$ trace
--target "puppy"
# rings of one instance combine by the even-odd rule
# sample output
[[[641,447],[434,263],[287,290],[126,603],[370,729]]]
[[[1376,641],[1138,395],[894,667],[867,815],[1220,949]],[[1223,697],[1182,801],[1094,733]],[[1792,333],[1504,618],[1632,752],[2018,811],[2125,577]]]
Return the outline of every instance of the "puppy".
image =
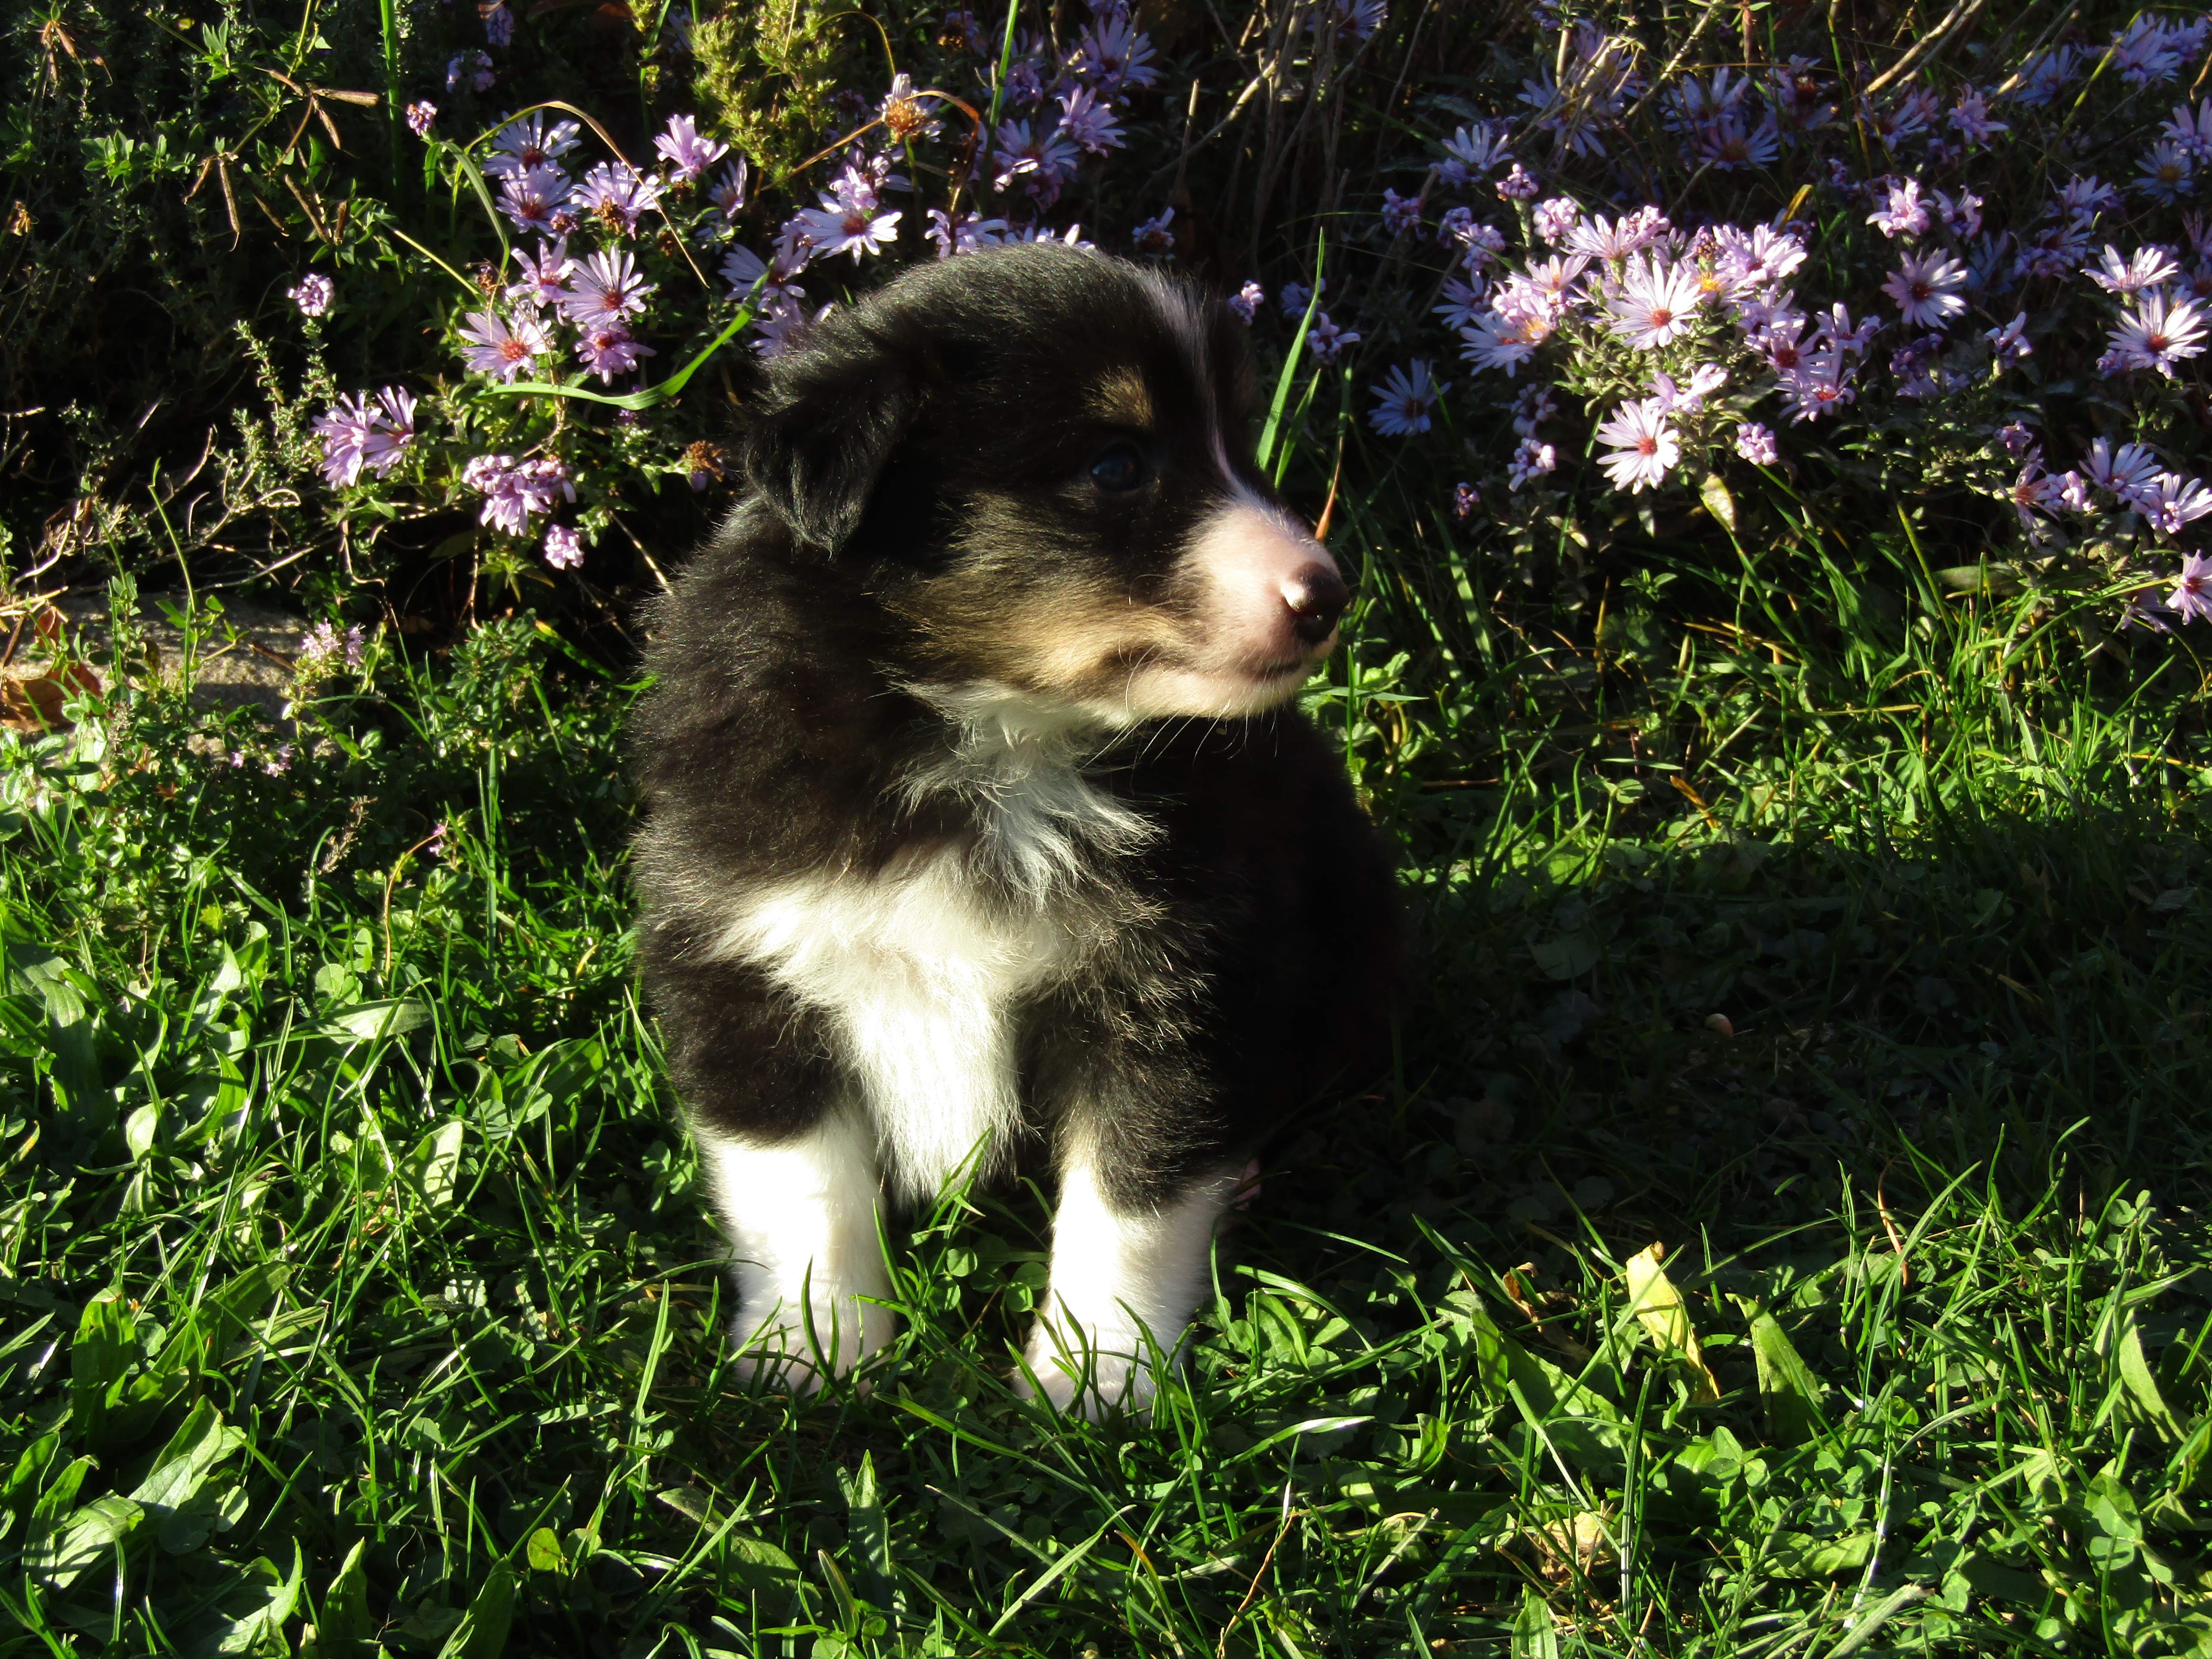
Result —
[[[1241,325],[1188,284],[1054,244],[981,252],[916,270],[816,326],[767,368],[739,445],[749,495],[660,605],[635,735],[646,811],[635,851],[643,972],[732,1253],[748,1365],[846,1371],[891,1334],[878,1219],[885,1201],[925,1201],[956,1175],[1000,1173],[1024,1149],[1048,1153],[1059,1188],[1047,1293],[1027,1349],[1026,1378],[1060,1407],[1140,1406],[1209,1282],[1210,1237],[1255,1148],[1288,1111],[1380,1052],[1397,939],[1391,862],[1319,732],[1286,703],[1331,648],[1350,593],[1330,558],[1249,460],[1249,377]]]

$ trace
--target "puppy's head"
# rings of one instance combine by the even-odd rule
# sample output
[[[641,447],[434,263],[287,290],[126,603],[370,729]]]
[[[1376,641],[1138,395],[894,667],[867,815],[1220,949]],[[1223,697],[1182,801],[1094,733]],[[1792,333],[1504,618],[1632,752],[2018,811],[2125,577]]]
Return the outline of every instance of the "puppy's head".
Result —
[[[1350,594],[1329,555],[1282,505],[1249,459],[1249,374],[1241,325],[1194,289],[1118,261],[1042,243],[970,254],[908,273],[852,311],[832,314],[772,364],[744,444],[748,481],[801,541],[854,568],[901,625],[910,660],[899,666],[923,684],[992,684],[1106,720],[1252,714],[1287,699],[1330,649]]]

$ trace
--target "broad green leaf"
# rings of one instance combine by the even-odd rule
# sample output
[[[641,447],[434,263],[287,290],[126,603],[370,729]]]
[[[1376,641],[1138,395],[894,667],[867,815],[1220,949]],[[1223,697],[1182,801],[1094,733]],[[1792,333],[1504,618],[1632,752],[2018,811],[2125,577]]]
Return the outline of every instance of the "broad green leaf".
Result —
[[[23,1556],[26,1562],[46,1559],[75,1507],[77,1495],[88,1474],[98,1466],[94,1458],[83,1455],[65,1466],[53,1481],[40,1492],[31,1507],[28,1525],[23,1544]]]
[[[540,1527],[530,1534],[526,1544],[526,1559],[529,1566],[534,1571],[566,1574],[569,1565],[557,1535],[551,1528]]]
[[[1819,1537],[1798,1532],[1784,1532],[1776,1540],[1763,1565],[1779,1576],[1802,1578],[1823,1577],[1863,1569],[1877,1542],[1872,1531],[1834,1537]]]
[[[854,1471],[836,1468],[836,1478],[848,1505],[850,1556],[860,1583],[860,1595],[874,1607],[887,1608],[892,1605],[893,1572],[888,1522],[871,1453],[864,1452],[861,1463]]]
[[[150,1368],[155,1376],[188,1376],[221,1366],[230,1349],[289,1277],[290,1267],[280,1262],[259,1262],[206,1291],[167,1340]]]
[[[1603,954],[1601,947],[1584,933],[1577,933],[1530,946],[1531,956],[1537,968],[1552,979],[1562,981],[1576,978],[1596,966]]]
[[[302,1037],[318,1037],[351,1042],[398,1036],[417,1029],[431,1022],[430,1010],[423,1002],[411,999],[386,999],[363,1002],[295,1028],[293,1035]]]
[[[0,1522],[0,1542],[3,1542],[15,1521],[27,1513],[35,1503],[47,1469],[52,1466],[59,1449],[60,1432],[52,1431],[29,1443],[20,1455],[3,1488],[0,1488],[0,1504],[8,1511],[4,1522]]]
[[[49,1054],[49,1078],[64,1115],[87,1131],[95,1133],[106,1126],[97,1120],[102,1095],[97,1048],[98,1015],[88,1006],[83,992],[73,981],[67,965],[58,957],[51,957],[19,969],[20,977],[39,994],[47,1015],[44,1044]]]
[[[367,1540],[356,1540],[322,1598],[316,1628],[318,1659],[356,1659],[372,1651],[369,1644],[373,1628],[367,1605],[367,1582],[363,1557]]]
[[[1613,1403],[1506,1336],[1479,1305],[1466,1309],[1477,1347],[1477,1376],[1495,1397],[1513,1399],[1531,1425],[1576,1464],[1618,1464],[1625,1444],[1620,1412]]]
[[[130,1500],[111,1493],[77,1509],[24,1554],[24,1568],[54,1589],[65,1589],[88,1569],[112,1559],[113,1546],[133,1532],[143,1519],[143,1510]]]
[[[1718,1401],[1717,1382],[1703,1358],[1701,1348],[1680,1294],[1659,1264],[1664,1247],[1656,1242],[1628,1259],[1625,1270],[1631,1305],[1644,1328],[1659,1347],[1675,1359],[1690,1377],[1692,1403],[1708,1404]]]
[[[280,1648],[283,1624],[292,1617],[301,1595],[305,1566],[299,1543],[295,1540],[294,1565],[288,1577],[265,1558],[258,1558],[239,1571],[231,1587],[222,1595],[207,1626],[205,1637],[195,1646],[215,1654],[246,1654]]]
[[[81,1432],[96,1432],[111,1391],[124,1377],[136,1351],[135,1324],[122,1291],[111,1287],[94,1295],[85,1307],[70,1352],[70,1410]]]
[[[498,1659],[504,1653],[512,1618],[515,1579],[512,1570],[504,1560],[495,1562],[467,1609],[462,1622],[456,1627],[441,1651],[440,1659]]]
[[[778,1547],[762,1539],[738,1534],[724,1534],[714,1548],[720,1579],[743,1604],[749,1601],[757,1606],[763,1624],[781,1621],[791,1612],[799,1589],[801,1575],[795,1559]]]
[[[1559,1642],[1549,1604],[1534,1588],[1524,1589],[1521,1606],[1511,1626],[1510,1639],[1511,1659],[1559,1659]]]
[[[2084,1490],[2081,1504],[2093,1530],[2115,1541],[2131,1544],[2142,1541],[2142,1529],[2134,1498],[2120,1475],[2109,1467],[2093,1476]]]
[[[157,1513],[180,1508],[194,1497],[216,1465],[246,1444],[245,1431],[223,1425],[221,1413],[204,1397],[195,1404],[190,1413],[155,1461],[152,1469],[131,1495],[132,1500]]]
[[[1820,1388],[1778,1321],[1751,1298],[1736,1298],[1748,1317],[1759,1386],[1771,1437],[1778,1444],[1801,1444],[1825,1431],[1826,1423],[1818,1406]]]
[[[2118,1368],[2130,1397],[2153,1425],[2169,1438],[2178,1442],[2185,1438],[2187,1431],[2166,1399],[2143,1350],[2138,1323],[2131,1313],[2127,1318],[2118,1346]]]
[[[398,1163],[401,1177],[433,1207],[443,1207],[453,1201],[459,1172],[465,1125],[458,1118],[448,1118],[424,1134]]]

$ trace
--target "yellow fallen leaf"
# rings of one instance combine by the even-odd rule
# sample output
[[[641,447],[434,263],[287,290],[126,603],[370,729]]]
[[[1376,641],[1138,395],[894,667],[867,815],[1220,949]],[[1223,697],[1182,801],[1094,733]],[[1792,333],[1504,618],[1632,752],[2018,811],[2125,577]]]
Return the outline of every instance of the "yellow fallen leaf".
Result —
[[[1601,1512],[1585,1510],[1551,1522],[1527,1528],[1513,1535],[1501,1548],[1510,1550],[1515,1545],[1534,1557],[1536,1568],[1548,1582],[1562,1585],[1580,1577],[1586,1578],[1600,1568],[1614,1563],[1620,1559],[1607,1530],[1607,1516]]]
[[[1684,1363],[1691,1376],[1692,1404],[1713,1403],[1719,1398],[1717,1382],[1703,1358],[1701,1349],[1680,1294],[1659,1265],[1664,1245],[1656,1243],[1630,1258],[1624,1266],[1631,1303],[1638,1319],[1656,1345]]]

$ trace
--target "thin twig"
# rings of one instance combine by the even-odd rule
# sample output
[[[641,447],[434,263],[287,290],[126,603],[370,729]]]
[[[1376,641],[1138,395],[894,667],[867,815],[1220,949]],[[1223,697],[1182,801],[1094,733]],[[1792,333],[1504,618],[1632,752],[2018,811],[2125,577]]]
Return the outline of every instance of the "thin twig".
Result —
[[[1917,65],[1962,26],[1979,15],[1988,0],[1959,0],[1949,15],[1934,30],[1921,37],[1896,64],[1863,88],[1862,97],[1869,100]]]

